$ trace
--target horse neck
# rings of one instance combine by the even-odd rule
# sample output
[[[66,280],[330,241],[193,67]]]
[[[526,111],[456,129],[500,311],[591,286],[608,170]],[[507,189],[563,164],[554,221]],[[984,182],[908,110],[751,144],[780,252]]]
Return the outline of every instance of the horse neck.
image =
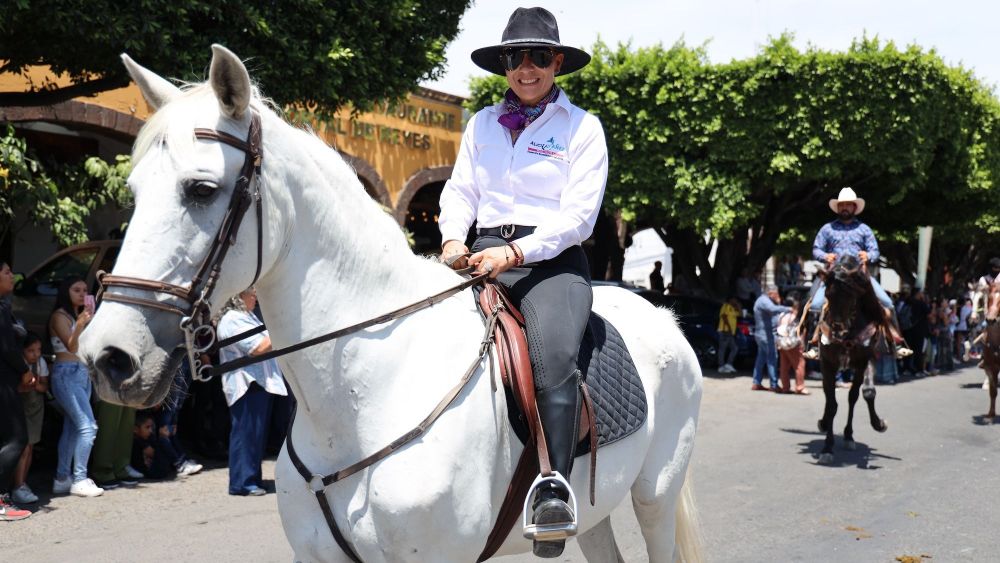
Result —
[[[300,147],[297,158],[277,156],[276,175],[288,172],[270,184],[283,186],[267,228],[285,235],[281,245],[286,250],[256,286],[274,347],[282,347],[362,322],[430,296],[462,281],[442,266],[413,255],[395,221],[367,196],[353,172],[334,151],[301,146],[302,132],[288,131],[274,142],[280,147]],[[337,436],[337,453],[346,459],[385,445],[381,441],[398,429],[395,418],[414,424],[420,419],[409,412],[425,414],[460,377],[474,357],[483,326],[469,299],[457,297],[418,313],[287,356],[280,364],[305,410],[296,420],[310,420],[313,436]],[[441,371],[442,377],[427,378],[433,371]],[[435,356],[442,348],[450,353]]]

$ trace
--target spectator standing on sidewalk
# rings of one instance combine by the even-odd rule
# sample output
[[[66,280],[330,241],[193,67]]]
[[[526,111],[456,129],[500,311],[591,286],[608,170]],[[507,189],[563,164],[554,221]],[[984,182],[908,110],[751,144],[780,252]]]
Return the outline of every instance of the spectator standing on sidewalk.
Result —
[[[18,386],[33,377],[23,355],[23,341],[27,333],[15,320],[8,299],[14,288],[14,276],[8,264],[0,261],[0,521],[14,521],[30,517],[31,513],[12,504],[8,494],[10,490],[17,465],[28,441],[26,424],[22,403],[17,391]]]
[[[775,340],[775,322],[780,314],[790,311],[789,307],[779,305],[780,296],[777,286],[769,285],[766,292],[758,297],[754,303],[755,333],[755,339],[757,346],[757,356],[754,368],[752,390],[767,390],[762,385],[762,380],[766,369],[770,382],[770,391],[779,392],[777,374],[777,352]]]
[[[794,394],[809,395],[810,393],[805,387],[805,359],[803,355],[803,342],[799,330],[800,304],[795,298],[787,298],[784,304],[792,310],[779,316],[777,331],[777,346],[779,353],[779,364],[781,389],[781,393],[793,393],[790,383],[790,373],[794,373],[795,379]]]
[[[136,409],[113,404],[103,401],[98,401],[96,411],[98,430],[93,450],[91,473],[98,486],[106,490],[114,489],[120,486],[134,487],[143,475],[130,465]]]
[[[229,494],[257,496],[266,494],[262,481],[261,466],[269,430],[274,396],[284,396],[288,393],[276,361],[272,359],[222,374],[222,385],[230,410],[232,422],[229,451]],[[218,324],[218,339],[225,339],[262,325],[261,321],[252,313],[257,301],[254,288],[250,288],[231,299],[224,308]],[[224,363],[243,357],[261,355],[271,350],[271,342],[267,330],[220,349],[220,361]]]
[[[960,362],[969,362],[967,342],[968,341],[970,318],[972,311],[972,300],[969,298],[963,298],[961,307],[958,314],[958,322],[955,328],[955,353]]]
[[[56,356],[50,379],[53,394],[64,413],[64,425],[58,444],[58,460],[53,488],[55,494],[71,494],[83,497],[94,497],[102,495],[104,491],[88,477],[87,468],[98,427],[90,402],[92,388],[87,367],[76,355],[80,335],[92,318],[92,313],[85,309],[87,286],[83,278],[71,277],[62,282],[57,292],[55,306],[49,321],[52,348]]]
[[[650,289],[659,293],[663,293],[665,289],[664,283],[664,279],[661,272],[662,268],[662,262],[656,260],[653,271],[649,274]]]
[[[735,373],[736,369],[733,365],[738,349],[736,339],[737,321],[741,305],[735,296],[730,296],[720,309],[718,327],[718,355],[719,373]]]
[[[27,477],[32,462],[34,445],[40,442],[44,417],[44,395],[48,388],[48,367],[42,355],[41,340],[37,334],[28,332],[23,342],[23,355],[32,375],[30,379],[22,382],[18,388],[24,411],[28,440],[15,471],[11,496],[13,502],[19,504],[29,504],[37,502],[38,498],[27,484]]]

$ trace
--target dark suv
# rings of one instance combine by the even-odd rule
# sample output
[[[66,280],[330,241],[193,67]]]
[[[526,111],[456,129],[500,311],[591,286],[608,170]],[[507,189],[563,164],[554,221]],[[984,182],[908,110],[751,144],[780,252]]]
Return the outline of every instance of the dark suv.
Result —
[[[54,254],[17,282],[12,297],[12,303],[15,316],[25,322],[27,328],[43,337],[43,349],[49,354],[51,346],[45,337],[48,320],[54,306],[56,294],[62,280],[72,276],[78,276],[86,281],[90,293],[96,293],[97,289],[96,275],[99,270],[111,271],[121,246],[122,240],[105,240],[89,242],[69,247]]]
[[[722,303],[711,298],[683,295],[668,295],[653,291],[644,290],[639,292],[640,296],[657,305],[669,308],[673,311],[685,336],[695,352],[702,367],[713,368],[717,366],[718,336],[717,330]],[[756,347],[753,337],[753,318],[741,316],[737,320],[737,362],[747,363],[752,362],[756,353]]]

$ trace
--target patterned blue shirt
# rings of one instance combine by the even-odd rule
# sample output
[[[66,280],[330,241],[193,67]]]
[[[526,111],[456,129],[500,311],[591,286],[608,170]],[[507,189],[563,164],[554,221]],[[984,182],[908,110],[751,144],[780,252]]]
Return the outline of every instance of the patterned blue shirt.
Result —
[[[821,228],[815,239],[813,247],[813,258],[819,261],[825,261],[827,254],[832,253],[838,255],[849,254],[857,256],[860,251],[865,250],[868,254],[868,261],[872,263],[876,262],[880,255],[877,242],[871,229],[863,223],[855,219],[846,225],[838,220],[828,223]]]

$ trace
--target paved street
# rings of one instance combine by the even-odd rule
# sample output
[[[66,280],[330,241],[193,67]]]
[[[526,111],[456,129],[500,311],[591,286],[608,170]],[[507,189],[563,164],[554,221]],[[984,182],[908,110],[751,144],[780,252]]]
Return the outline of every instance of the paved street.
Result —
[[[694,463],[694,478],[709,562],[797,561],[890,562],[901,556],[931,556],[930,561],[995,561],[997,510],[996,490],[1000,490],[997,453],[1000,449],[1000,425],[984,425],[980,416],[988,407],[980,370],[969,367],[953,374],[878,387],[878,407],[891,426],[886,434],[876,434],[861,416],[855,429],[858,449],[852,453],[838,447],[834,466],[818,466],[815,460],[823,439],[814,429],[823,404],[818,382],[810,381],[811,397],[785,396],[749,391],[749,377],[706,378],[700,433]],[[0,526],[0,548],[10,560],[43,561],[215,561],[290,561],[291,555],[280,528],[273,495],[257,498],[230,497],[225,494],[227,473],[223,466],[182,481],[147,484],[136,490],[115,490],[98,499],[57,498],[45,500],[38,514],[27,521]],[[644,548],[627,502],[616,511],[614,523],[626,561],[645,562]],[[570,545],[562,561],[584,561],[575,545]],[[528,556],[502,558],[507,563],[538,561]],[[845,422],[846,405],[834,423],[839,433]],[[264,475],[271,475],[273,462],[267,462]],[[838,398],[846,402],[846,390],[838,390]]]

